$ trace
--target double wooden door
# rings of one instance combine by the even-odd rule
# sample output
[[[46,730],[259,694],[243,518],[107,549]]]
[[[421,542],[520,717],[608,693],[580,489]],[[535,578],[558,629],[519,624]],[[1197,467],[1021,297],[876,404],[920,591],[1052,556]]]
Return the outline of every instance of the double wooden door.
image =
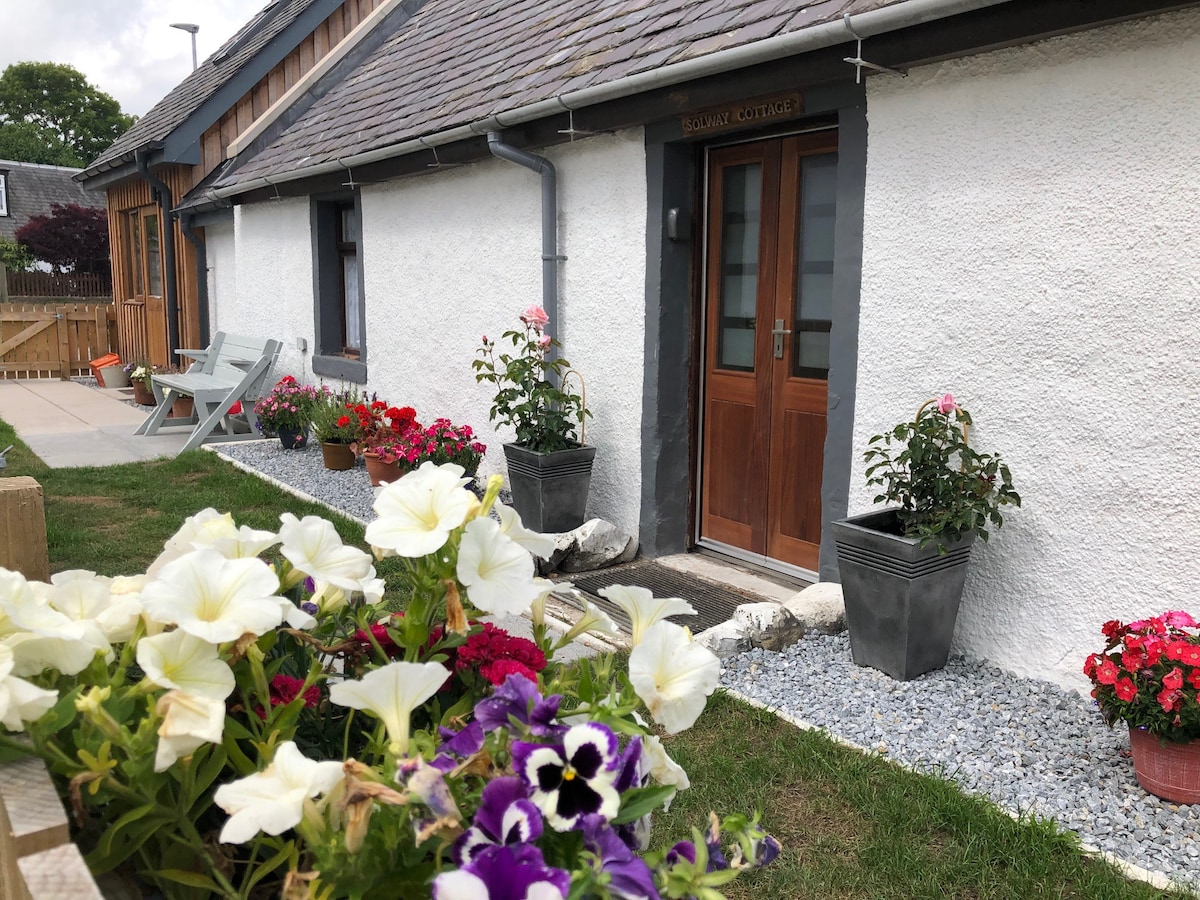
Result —
[[[700,538],[804,569],[816,570],[821,533],[821,490],[833,297],[834,235],[837,163],[835,131],[830,130],[713,149],[708,154],[707,248],[700,516]]]

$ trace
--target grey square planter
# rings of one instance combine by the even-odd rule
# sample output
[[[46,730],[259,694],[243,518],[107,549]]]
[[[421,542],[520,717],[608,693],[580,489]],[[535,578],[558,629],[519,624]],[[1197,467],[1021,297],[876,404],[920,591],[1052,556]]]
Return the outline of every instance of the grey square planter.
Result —
[[[908,680],[946,665],[975,534],[971,533],[946,543],[947,553],[939,554],[937,543],[921,548],[918,539],[900,536],[894,508],[832,522],[854,663],[876,668],[899,680]]]
[[[514,508],[519,513],[525,527],[544,533],[559,533],[573,530],[584,523],[592,466],[596,448],[589,445],[547,453],[537,453],[512,443],[504,444]]]

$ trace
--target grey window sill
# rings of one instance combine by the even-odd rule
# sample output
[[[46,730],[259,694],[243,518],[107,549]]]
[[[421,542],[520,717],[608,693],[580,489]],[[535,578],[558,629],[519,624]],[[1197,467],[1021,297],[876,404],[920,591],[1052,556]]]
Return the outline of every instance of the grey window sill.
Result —
[[[313,355],[312,360],[312,369],[315,374],[347,381],[363,384],[367,383],[367,365],[363,362],[338,356]]]

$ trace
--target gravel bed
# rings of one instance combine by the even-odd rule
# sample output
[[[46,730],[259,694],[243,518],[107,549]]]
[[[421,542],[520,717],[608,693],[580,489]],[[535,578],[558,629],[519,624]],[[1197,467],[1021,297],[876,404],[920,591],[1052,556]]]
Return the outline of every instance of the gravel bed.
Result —
[[[1016,677],[998,669],[952,657],[947,667],[909,682],[897,682],[881,672],[852,664],[848,635],[811,635],[779,654],[758,649],[724,660],[723,684],[771,707],[827,730],[833,735],[917,769],[950,780],[1013,811],[1054,819],[1060,827],[1075,831],[1085,843],[1194,888],[1200,888],[1200,805],[1177,805],[1148,794],[1135,781],[1126,732],[1105,727],[1092,700],[1044,681]]]

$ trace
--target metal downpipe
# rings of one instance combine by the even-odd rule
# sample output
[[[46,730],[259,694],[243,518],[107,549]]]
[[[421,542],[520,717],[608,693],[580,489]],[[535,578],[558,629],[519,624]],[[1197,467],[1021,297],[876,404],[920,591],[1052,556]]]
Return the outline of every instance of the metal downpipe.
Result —
[[[503,143],[500,132],[488,131],[487,141],[490,152],[496,157],[518,164],[540,175],[542,192],[542,305],[548,316],[547,331],[561,341],[561,334],[558,328],[558,264],[560,260],[557,243],[557,180],[555,167],[550,161]]]
[[[210,341],[209,310],[208,270],[206,242],[197,235],[193,227],[194,216],[186,213],[181,213],[179,217],[182,235],[193,245],[196,257],[198,306],[197,311],[199,330],[199,345],[207,347]]]
[[[175,350],[180,349],[178,294],[174,232],[172,223],[173,197],[169,187],[150,172],[147,161],[148,155],[144,150],[135,153],[135,163],[138,173],[158,193],[163,247],[164,271],[168,348],[168,364],[175,364]]]

